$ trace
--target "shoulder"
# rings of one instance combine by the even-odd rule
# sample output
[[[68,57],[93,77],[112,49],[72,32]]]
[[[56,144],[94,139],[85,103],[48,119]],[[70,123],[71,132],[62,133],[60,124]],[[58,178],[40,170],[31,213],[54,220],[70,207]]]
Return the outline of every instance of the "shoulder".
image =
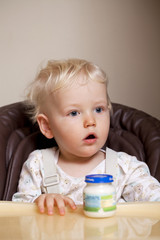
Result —
[[[130,170],[131,172],[136,170],[137,169],[143,169],[143,172],[149,173],[149,169],[146,163],[143,162],[138,160],[137,157],[130,155],[124,152],[117,152],[118,158],[118,165],[122,168],[125,173],[129,172]]]
[[[54,155],[58,150],[58,148],[56,147],[51,147],[53,148],[40,149],[34,150],[34,151],[30,153],[28,158],[36,158],[34,157],[38,158],[42,158],[43,153],[49,153]]]
[[[43,164],[43,162],[44,154],[49,153],[49,154],[53,154],[53,156],[54,156],[57,150],[57,148],[53,147],[54,148],[41,149],[35,150],[29,154],[28,158],[24,164],[24,165],[29,166],[31,166],[38,167],[38,166]]]
[[[23,169],[35,169],[40,168],[41,163],[42,159],[42,155],[41,150],[34,150],[34,151],[30,153],[26,161],[24,162]]]
[[[53,148],[49,148],[40,150],[41,151],[41,155],[42,161],[48,161],[46,162],[50,163],[50,161],[54,161],[56,163],[58,162],[59,152],[59,148],[57,147],[51,147]]]
[[[118,167],[122,169],[123,171],[127,173],[129,170],[133,170],[140,167],[146,169],[147,172],[149,172],[148,166],[144,162],[140,161],[134,156],[127,154],[129,153],[122,152],[118,152],[108,148],[106,150],[108,154],[108,150],[111,155],[112,153],[112,156],[116,156],[117,162]]]

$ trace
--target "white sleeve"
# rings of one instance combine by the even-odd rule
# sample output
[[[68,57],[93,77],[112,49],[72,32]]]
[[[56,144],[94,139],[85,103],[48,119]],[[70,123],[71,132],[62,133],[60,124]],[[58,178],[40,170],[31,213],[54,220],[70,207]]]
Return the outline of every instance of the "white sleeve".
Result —
[[[155,178],[150,175],[150,172],[148,166],[143,162],[137,160],[136,157],[132,157],[126,154],[127,155],[121,156],[120,164],[122,168],[121,169],[121,175],[119,179],[119,183],[121,186],[121,198],[128,202],[131,201],[160,201],[160,184]],[[121,201],[120,198],[119,201]]]
[[[24,164],[21,172],[18,187],[18,192],[13,195],[12,200],[12,201],[19,202],[34,202],[34,201],[38,196],[42,194],[41,189],[43,173],[42,160],[42,155],[40,150],[36,150],[30,154],[28,158]]]

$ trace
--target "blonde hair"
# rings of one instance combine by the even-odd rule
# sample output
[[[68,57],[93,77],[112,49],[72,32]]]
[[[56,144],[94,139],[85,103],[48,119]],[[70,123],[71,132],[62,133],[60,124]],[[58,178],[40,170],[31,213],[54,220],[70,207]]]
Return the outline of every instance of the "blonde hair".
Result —
[[[29,87],[27,97],[27,103],[30,108],[31,117],[34,123],[35,122],[38,115],[41,111],[41,105],[44,100],[48,95],[53,93],[57,90],[64,87],[70,86],[74,81],[78,80],[77,76],[81,73],[83,73],[83,79],[86,84],[89,79],[103,83],[106,85],[106,92],[107,90],[108,81],[105,72],[96,65],[92,63],[82,59],[69,59],[67,60],[52,60],[48,61],[46,67],[42,68],[34,80]],[[111,109],[111,104],[107,91],[107,99],[109,108]]]

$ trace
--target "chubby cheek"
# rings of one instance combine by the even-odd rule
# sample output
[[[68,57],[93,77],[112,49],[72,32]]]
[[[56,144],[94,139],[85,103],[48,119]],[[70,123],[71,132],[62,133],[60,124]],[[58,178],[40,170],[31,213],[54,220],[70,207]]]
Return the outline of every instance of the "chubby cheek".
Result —
[[[109,132],[109,128],[104,127],[101,132],[100,135],[101,140],[104,144],[105,143],[108,137]]]
[[[76,143],[77,139],[81,138],[80,137],[81,132],[82,133],[78,127],[77,129],[77,125],[73,124],[70,126],[67,124],[63,124],[63,125],[55,127],[53,131],[54,133],[54,137],[57,142],[58,145],[63,145],[61,144],[70,145],[74,145]]]
[[[63,133],[61,134],[63,135],[59,135],[56,140],[56,136],[55,139],[58,145],[61,150],[63,149],[63,150],[71,152],[75,151],[76,148],[80,146],[80,141],[79,137],[76,136],[78,135],[71,133],[73,132],[68,132],[70,131]]]
[[[100,124],[100,134],[103,139],[106,140],[108,136],[110,127],[110,120],[107,118],[105,122],[104,120],[102,124]]]

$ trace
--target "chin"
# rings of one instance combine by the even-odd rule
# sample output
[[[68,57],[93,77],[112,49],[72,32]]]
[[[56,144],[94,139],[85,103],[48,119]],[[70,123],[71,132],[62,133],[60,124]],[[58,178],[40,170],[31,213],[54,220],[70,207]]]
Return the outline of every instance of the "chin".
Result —
[[[90,157],[94,156],[98,151],[99,153],[99,148],[98,150],[96,149],[90,149],[86,150],[82,152],[81,151],[81,155],[80,153],[81,157]]]

